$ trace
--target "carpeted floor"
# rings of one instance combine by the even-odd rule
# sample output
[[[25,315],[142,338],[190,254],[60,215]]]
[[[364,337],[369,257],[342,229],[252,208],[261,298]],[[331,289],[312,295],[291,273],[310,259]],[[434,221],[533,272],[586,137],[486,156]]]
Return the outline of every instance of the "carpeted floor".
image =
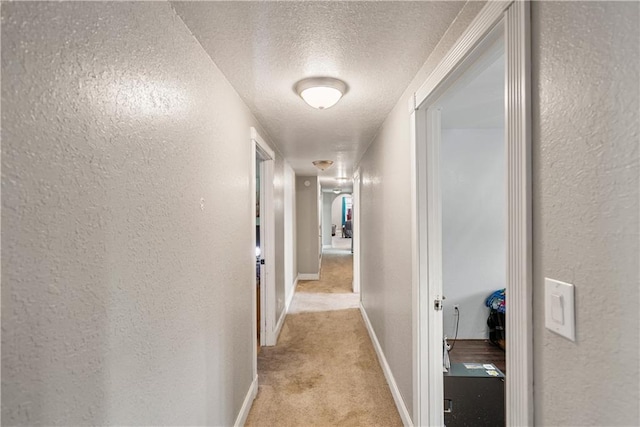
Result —
[[[325,249],[323,252],[321,268],[320,280],[314,281],[299,281],[297,287],[297,292],[324,293],[347,293],[352,292],[353,268],[352,254],[348,249]]]
[[[360,304],[360,295],[355,293],[303,293],[297,292],[294,296],[290,307],[288,313],[291,314],[303,312],[313,312],[339,310],[343,310],[353,308],[359,308]]]
[[[263,347],[258,358],[259,390],[247,420],[246,426],[402,426],[401,421],[358,308],[335,311],[289,314],[286,319],[277,345],[273,347]]]

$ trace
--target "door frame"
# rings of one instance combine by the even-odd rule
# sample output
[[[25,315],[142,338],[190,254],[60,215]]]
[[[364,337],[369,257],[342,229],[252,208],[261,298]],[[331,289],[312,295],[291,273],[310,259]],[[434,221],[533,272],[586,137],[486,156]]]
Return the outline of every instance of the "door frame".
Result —
[[[353,176],[352,205],[352,234],[353,256],[353,280],[352,291],[355,293],[360,293],[360,170],[358,169]]]
[[[261,259],[265,260],[264,267],[261,267],[260,294],[261,302],[260,336],[261,346],[270,346],[275,345],[276,336],[275,332],[276,320],[275,269],[275,240],[274,195],[274,171],[275,153],[268,144],[260,135],[255,128],[250,127],[250,141],[252,152],[252,165],[251,190],[253,210],[255,210],[256,200],[256,170],[260,168],[261,183],[260,188],[260,222],[262,245]],[[253,289],[253,325],[257,324],[257,297],[254,282]],[[257,341],[254,336],[253,342],[254,352],[254,364],[257,360]],[[255,230],[252,234],[252,253],[254,253],[256,245]],[[252,222],[255,228],[255,212],[252,211]],[[253,368],[257,376],[257,363]],[[261,159],[260,164],[256,160],[257,156]],[[255,276],[255,263],[252,268]]]
[[[530,41],[530,5],[528,1],[494,1],[490,0],[428,78],[414,94],[409,103],[411,129],[412,235],[413,329],[414,409],[413,420],[415,425],[443,425],[443,405],[442,342],[437,342],[437,336],[442,336],[442,317],[434,308],[434,300],[439,299],[441,260],[441,253],[437,253],[441,232],[438,205],[438,185],[434,161],[438,147],[432,143],[439,139],[439,128],[429,121],[438,121],[438,111],[427,112],[446,86],[462,74],[483,48],[482,43],[494,31],[504,31],[506,73],[505,90],[505,118],[507,221],[507,284],[509,299],[509,313],[507,317],[506,384],[506,425],[511,426],[533,425],[532,314],[531,174]],[[440,334],[436,333],[439,324]]]

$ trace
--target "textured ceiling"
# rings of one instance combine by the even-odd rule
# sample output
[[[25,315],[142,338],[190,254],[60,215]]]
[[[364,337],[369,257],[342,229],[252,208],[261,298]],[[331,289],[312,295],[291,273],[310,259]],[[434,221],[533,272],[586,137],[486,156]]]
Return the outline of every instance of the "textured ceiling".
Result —
[[[319,174],[323,177],[351,176],[354,167],[372,140],[381,124],[464,4],[452,1],[440,2],[343,2],[339,1],[319,2],[208,2],[172,2],[177,13],[253,112],[297,174],[317,175],[318,171],[310,163],[316,159],[330,159],[336,162],[333,167]],[[336,106],[326,110],[316,110],[308,106],[298,97],[293,88],[298,80],[312,76],[329,76],[343,79],[349,87],[347,94]],[[335,186],[330,180],[321,177],[322,185]]]

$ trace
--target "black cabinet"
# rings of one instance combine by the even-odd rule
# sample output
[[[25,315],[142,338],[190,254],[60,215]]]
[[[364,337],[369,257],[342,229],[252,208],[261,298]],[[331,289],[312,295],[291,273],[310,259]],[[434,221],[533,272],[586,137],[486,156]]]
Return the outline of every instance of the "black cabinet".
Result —
[[[478,363],[453,363],[448,373],[444,373],[444,418],[446,427],[467,426],[478,427],[482,426],[501,427],[505,425],[504,383],[505,379],[504,374],[493,365]]]

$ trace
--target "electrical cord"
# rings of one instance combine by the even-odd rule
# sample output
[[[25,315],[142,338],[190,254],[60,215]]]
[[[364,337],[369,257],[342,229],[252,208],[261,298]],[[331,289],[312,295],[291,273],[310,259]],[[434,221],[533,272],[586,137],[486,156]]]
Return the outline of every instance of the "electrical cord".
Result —
[[[454,307],[457,317],[455,333],[455,337],[450,347],[449,352],[453,351],[457,338],[459,326],[460,312],[458,307]]]

